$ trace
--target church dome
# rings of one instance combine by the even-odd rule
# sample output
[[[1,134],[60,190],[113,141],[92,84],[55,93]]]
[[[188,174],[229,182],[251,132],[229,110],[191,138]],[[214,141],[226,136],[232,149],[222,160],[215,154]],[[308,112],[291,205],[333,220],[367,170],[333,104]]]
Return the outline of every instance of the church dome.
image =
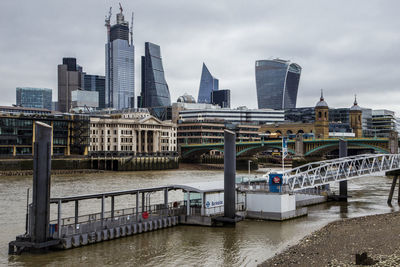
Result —
[[[323,92],[321,89],[321,95],[320,100],[316,105],[316,107],[328,107],[328,105],[326,101],[325,101],[323,96]]]

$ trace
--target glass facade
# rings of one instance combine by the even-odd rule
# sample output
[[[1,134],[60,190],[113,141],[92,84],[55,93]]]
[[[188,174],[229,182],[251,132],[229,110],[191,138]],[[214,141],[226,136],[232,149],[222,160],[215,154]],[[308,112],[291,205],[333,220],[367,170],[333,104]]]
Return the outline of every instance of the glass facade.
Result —
[[[142,56],[142,87],[140,100],[142,108],[151,107],[171,106],[170,94],[168,85],[165,79],[160,50],[160,46],[146,41],[145,46],[145,56]]]
[[[219,80],[213,77],[205,64],[203,63],[201,78],[199,91],[198,98],[198,103],[212,103],[211,94],[213,91],[217,91],[219,88]]]
[[[93,75],[84,74],[84,90],[89,91],[96,91],[99,93],[98,104],[98,105],[100,109],[104,109],[106,107],[105,104],[105,76]]]
[[[230,95],[230,91],[229,89],[226,89],[222,90],[212,91],[211,96],[212,100],[212,104],[214,104],[218,105],[222,108],[230,108],[230,99],[231,99]]]
[[[109,42],[105,45],[106,59],[106,71],[105,94],[105,107],[113,108],[120,110],[134,107],[135,76],[134,59],[135,49],[132,40],[129,42],[128,37],[129,29],[128,22],[125,21],[121,12],[117,16],[117,23],[111,27],[108,37]]]
[[[52,89],[42,88],[21,87],[17,87],[16,90],[16,102],[17,106],[33,108],[42,108],[46,109],[51,110],[52,106]]]
[[[282,109],[295,108],[297,99],[298,88],[301,72],[301,68],[298,64],[292,63],[289,61],[278,59],[272,60],[260,60],[256,61],[255,71],[256,75],[257,98],[258,102],[258,108]]]
[[[71,153],[74,153],[74,146],[78,147],[80,152],[86,150],[84,149],[88,144],[88,139],[89,123],[88,118],[84,120],[75,115],[74,119],[68,116],[61,116],[43,115],[11,117],[7,114],[2,114],[0,117],[0,157],[5,157],[23,155],[32,155],[34,138],[33,133],[35,121],[43,122],[53,127],[52,136],[53,134],[53,155],[61,154],[66,155],[69,153],[68,147],[70,147]]]

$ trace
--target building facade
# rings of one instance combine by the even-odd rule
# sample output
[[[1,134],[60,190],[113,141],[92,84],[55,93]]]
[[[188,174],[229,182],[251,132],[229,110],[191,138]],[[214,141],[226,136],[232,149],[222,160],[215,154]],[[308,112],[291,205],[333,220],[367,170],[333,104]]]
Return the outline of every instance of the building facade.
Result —
[[[219,120],[228,122],[241,123],[268,124],[284,122],[284,110],[258,109],[254,110],[241,107],[243,108],[233,109],[218,108],[214,109],[207,109],[181,110],[179,113],[179,120],[183,121],[198,120]]]
[[[373,136],[380,137],[389,137],[391,132],[396,131],[396,123],[395,112],[388,110],[383,109],[381,110],[373,110],[372,113],[372,128]]]
[[[51,151],[52,155],[68,156],[71,155],[86,155],[88,151],[89,131],[89,120],[88,116],[78,115],[50,114],[27,114],[15,116],[15,114],[9,113],[0,113],[0,157],[27,156],[33,156],[34,150],[35,135],[34,134],[36,121],[39,121],[52,126],[52,136]]]
[[[76,58],[63,58],[63,64],[58,65],[58,111],[65,113],[69,112],[72,107],[71,93],[72,91],[82,89],[82,68],[76,64]]]
[[[280,109],[295,108],[296,106],[298,89],[302,68],[297,64],[289,61],[278,59],[272,60],[257,60],[255,64],[256,83],[258,107],[260,109],[266,108],[275,109]]]
[[[105,101],[105,76],[94,75],[84,74],[84,90],[89,91],[94,91],[98,92],[98,109],[102,109],[106,108]]]
[[[52,89],[43,88],[21,87],[17,87],[16,90],[16,105],[18,106],[32,108],[38,108],[51,110],[52,106]]]
[[[95,117],[91,117],[90,122],[90,145],[89,150],[91,155],[101,152],[119,152],[137,155],[167,153],[176,153],[177,149],[177,129],[176,125],[170,122],[163,122],[159,120],[147,113],[144,117],[142,113],[138,114],[127,112],[128,113],[115,114]]]
[[[192,120],[190,121],[183,121],[178,124],[178,144],[195,144],[218,143],[224,143],[224,129],[226,129],[226,122],[222,120]],[[236,126],[236,138],[237,142],[252,141],[260,141],[259,131],[260,127],[259,125],[242,123],[237,125]]]
[[[205,64],[203,62],[201,78],[198,97],[198,103],[212,103],[212,97],[211,95],[213,91],[217,91],[219,88],[219,80],[212,75]]]
[[[110,17],[106,18],[107,36],[107,42],[105,46],[106,69],[105,86],[105,106],[108,108],[113,108],[119,110],[134,107],[135,89],[135,63],[134,59],[135,49],[133,42],[132,31],[133,24],[129,30],[129,23],[124,18],[122,7],[121,6],[120,11],[116,16],[116,24],[111,26],[110,23]],[[129,33],[131,37],[129,43]]]
[[[224,89],[222,90],[212,91],[211,96],[212,101],[211,101],[213,105],[218,105],[222,108],[230,108],[231,104],[231,97],[230,90],[228,89]]]
[[[99,106],[99,92],[95,91],[77,90],[71,92],[72,109],[76,109],[76,108],[84,110],[93,110],[98,108]]]
[[[141,60],[142,74],[142,82],[141,95],[138,99],[138,107],[146,108],[149,107],[154,107],[171,106],[170,91],[167,83],[165,78],[160,49],[160,46],[146,41],[145,46],[145,56],[142,56]]]

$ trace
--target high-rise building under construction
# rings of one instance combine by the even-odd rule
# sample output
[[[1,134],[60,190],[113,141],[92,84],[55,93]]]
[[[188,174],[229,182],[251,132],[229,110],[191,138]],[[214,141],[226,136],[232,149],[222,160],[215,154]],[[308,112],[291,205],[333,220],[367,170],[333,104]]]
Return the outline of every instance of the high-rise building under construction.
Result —
[[[109,108],[113,108],[119,110],[134,107],[135,89],[135,78],[134,57],[135,51],[133,41],[133,12],[132,15],[132,21],[130,27],[128,22],[124,20],[123,10],[120,4],[120,11],[116,16],[116,24],[111,26],[110,22],[111,18],[111,8],[108,16],[105,21],[105,25],[107,28],[107,42],[105,46],[106,62],[106,67],[105,106]]]

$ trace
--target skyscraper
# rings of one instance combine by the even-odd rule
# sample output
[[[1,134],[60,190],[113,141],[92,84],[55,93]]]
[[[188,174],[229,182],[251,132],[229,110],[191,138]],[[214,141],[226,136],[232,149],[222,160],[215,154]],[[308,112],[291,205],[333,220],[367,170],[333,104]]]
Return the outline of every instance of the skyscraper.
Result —
[[[218,90],[219,86],[219,80],[212,76],[204,62],[203,64],[201,78],[199,91],[198,98],[198,103],[212,103],[211,95],[212,91],[214,91]]]
[[[230,96],[230,90],[228,89],[224,89],[222,90],[212,91],[211,95],[212,103],[213,104],[219,105],[222,108],[230,108],[231,97]]]
[[[85,74],[84,77],[84,90],[89,91],[97,91],[99,96],[98,103],[98,107],[103,110],[106,106],[105,105],[105,76],[93,75]]]
[[[16,104],[17,106],[33,108],[41,108],[51,110],[52,108],[52,91],[51,89],[41,88],[21,87],[17,87],[16,90]]]
[[[160,50],[160,46],[146,41],[145,46],[145,56],[142,56],[141,61],[142,73],[142,81],[141,96],[139,97],[139,101],[138,106],[145,108],[148,107],[160,107],[171,106],[170,94],[169,90],[168,85],[165,79]]]
[[[266,108],[275,109],[295,108],[297,99],[298,87],[302,68],[297,64],[289,61],[278,59],[272,60],[257,60],[255,66],[256,80],[258,107],[260,109]]]
[[[120,4],[120,12],[116,16],[116,24],[112,26],[110,25],[111,13],[111,7],[109,15],[106,19],[107,35],[108,40],[105,46],[106,58],[106,75],[105,98],[105,103],[106,107],[114,108],[118,110],[126,108],[134,107],[134,92],[135,88],[134,63],[134,50],[132,29],[133,25],[133,13],[132,16],[132,21],[130,30],[127,21],[124,20],[123,10]],[[129,34],[130,36],[130,43],[129,40]]]
[[[58,65],[58,111],[63,112],[68,112],[71,108],[71,92],[82,88],[82,68],[76,64],[76,58],[63,58],[63,64]]]

